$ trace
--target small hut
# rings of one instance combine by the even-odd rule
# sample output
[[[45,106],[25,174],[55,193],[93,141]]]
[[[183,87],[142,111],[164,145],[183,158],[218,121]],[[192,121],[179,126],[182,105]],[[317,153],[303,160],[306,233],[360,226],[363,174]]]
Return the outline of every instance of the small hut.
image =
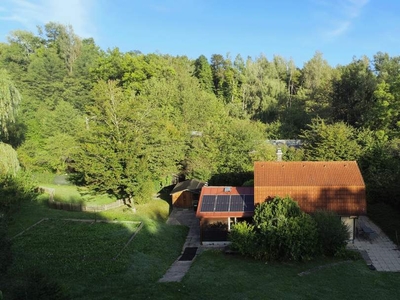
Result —
[[[202,187],[206,184],[203,182],[194,179],[178,182],[169,195],[173,196],[172,197],[172,206],[180,208],[190,208],[197,207],[197,205]]]

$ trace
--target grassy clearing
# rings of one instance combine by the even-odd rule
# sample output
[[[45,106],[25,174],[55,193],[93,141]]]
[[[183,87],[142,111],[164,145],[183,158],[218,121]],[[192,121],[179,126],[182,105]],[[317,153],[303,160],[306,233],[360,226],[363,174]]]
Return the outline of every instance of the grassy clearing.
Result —
[[[111,203],[117,199],[108,195],[91,195],[88,191],[83,188],[79,188],[73,185],[67,185],[45,184],[39,184],[42,186],[50,188],[54,188],[55,190],[54,200],[56,201],[68,203],[83,203],[89,205],[103,205]],[[48,200],[48,195],[44,193],[41,197]]]
[[[368,204],[368,215],[371,219],[374,222],[383,230],[394,243],[400,246],[400,212],[394,209],[390,206],[386,204],[382,203],[377,203],[375,204]]]

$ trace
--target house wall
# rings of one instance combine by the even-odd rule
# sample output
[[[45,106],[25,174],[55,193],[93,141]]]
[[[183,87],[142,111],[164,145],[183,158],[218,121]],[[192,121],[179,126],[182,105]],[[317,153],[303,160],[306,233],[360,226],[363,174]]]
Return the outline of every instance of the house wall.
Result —
[[[357,218],[351,217],[341,217],[341,221],[348,227],[349,231],[349,240],[354,240],[356,237],[356,230],[355,230],[357,223]]]
[[[172,204],[174,207],[185,208],[192,208],[193,206],[193,195],[191,192],[187,191],[181,191],[183,192],[179,192],[172,194]]]
[[[312,186],[283,186],[273,187],[255,186],[254,190],[255,204],[259,204],[264,202],[277,196],[284,197],[289,196],[297,202],[302,210],[308,213],[311,213],[317,210],[329,210],[337,212],[339,215],[356,216],[366,214],[365,188],[357,186],[342,187],[326,186],[328,187]]]

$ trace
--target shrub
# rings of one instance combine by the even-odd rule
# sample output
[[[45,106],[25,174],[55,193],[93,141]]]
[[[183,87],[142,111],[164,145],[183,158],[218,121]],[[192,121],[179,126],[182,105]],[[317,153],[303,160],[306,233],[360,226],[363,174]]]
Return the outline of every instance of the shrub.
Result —
[[[277,197],[272,200],[263,203],[256,207],[253,219],[255,225],[249,225],[245,223],[240,223],[234,226],[230,238],[232,242],[232,247],[240,253],[257,259],[272,260],[304,260],[311,259],[317,252],[317,248],[318,236],[315,222],[312,217],[301,211],[297,203],[288,197],[284,198]]]
[[[233,226],[229,235],[229,239],[231,242],[231,249],[237,251],[244,256],[253,256],[253,251],[255,244],[256,238],[255,240],[256,234],[255,229],[253,225],[249,224],[246,222],[239,222]]]
[[[349,231],[346,225],[342,222],[340,218],[335,212],[329,211],[318,211],[313,214],[313,218],[316,222],[318,234],[318,239],[321,250],[323,254],[329,256],[333,256],[341,252],[346,248],[347,242],[349,238]]]
[[[0,211],[8,211],[11,207],[11,206],[19,203],[25,201],[36,199],[37,194],[35,191],[35,186],[29,174],[20,171],[16,177],[10,176],[8,175],[4,176],[0,176]]]
[[[259,232],[258,238],[259,252],[258,257],[269,260],[309,260],[316,254],[318,237],[315,224],[310,216],[297,209],[297,203],[287,198],[281,203],[276,202],[281,198],[277,198],[265,205],[260,206],[260,210],[257,219],[261,216],[262,223],[258,224]]]

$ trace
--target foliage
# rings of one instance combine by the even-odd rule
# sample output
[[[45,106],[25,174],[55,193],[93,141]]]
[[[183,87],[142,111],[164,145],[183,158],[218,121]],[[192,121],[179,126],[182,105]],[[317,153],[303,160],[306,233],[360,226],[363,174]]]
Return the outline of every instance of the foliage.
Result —
[[[319,118],[313,120],[308,129],[302,131],[301,138],[305,141],[303,146],[305,154],[305,158],[309,160],[325,161],[354,160],[358,159],[361,153],[361,148],[357,141],[357,132],[353,127],[349,126],[342,122],[331,124],[326,124],[324,120]]]
[[[387,136],[378,132],[372,132],[369,130],[365,130],[359,134],[359,139],[362,144],[364,151],[359,161],[360,166],[366,185],[367,196],[369,202],[385,202],[397,208],[400,208],[400,188],[398,184],[400,177],[400,163],[399,148],[396,140],[388,141]]]
[[[383,203],[368,203],[368,217],[383,230],[388,237],[398,246],[400,246],[400,210],[393,209],[391,205]]]
[[[342,121],[352,126],[361,126],[365,124],[367,113],[374,105],[373,96],[377,81],[371,69],[370,60],[366,57],[359,59],[354,58],[350,65],[339,67],[339,76],[333,80],[333,94],[332,98],[333,118],[337,121]]]
[[[260,234],[258,239],[259,247],[259,257],[270,260],[307,260],[312,258],[316,254],[317,246],[317,233],[314,221],[310,216],[301,211],[297,203],[288,197],[284,198],[277,197],[256,207],[253,219],[254,223]]]
[[[314,220],[308,215],[301,211],[297,203],[288,197],[284,198],[276,197],[275,198],[259,205],[256,207],[253,219],[254,225],[235,225],[231,233],[231,237],[233,242],[233,247],[241,253],[257,259],[270,260],[294,260],[298,261],[311,259],[317,254],[318,240],[318,234]]]
[[[367,184],[368,198],[398,205],[400,165],[391,145],[400,137],[400,83],[400,57],[379,52],[370,59],[366,57],[355,58],[347,65],[332,67],[324,58],[322,53],[318,52],[300,68],[291,60],[278,55],[268,58],[263,55],[243,59],[239,54],[235,57],[215,53],[208,58],[201,54],[197,59],[136,51],[123,52],[117,48],[103,51],[97,46],[93,38],[83,39],[76,35],[71,26],[50,22],[34,33],[22,30],[11,31],[6,43],[0,45],[0,76],[3,87],[0,102],[7,102],[0,114],[0,121],[2,129],[1,140],[13,146],[17,151],[21,166],[31,171],[47,171],[61,174],[75,172],[74,167],[81,170],[75,175],[83,180],[85,176],[78,157],[87,151],[103,156],[108,166],[132,164],[126,168],[124,183],[120,187],[127,192],[125,185],[129,185],[129,193],[136,196],[136,202],[146,200],[154,188],[167,183],[167,179],[178,173],[206,181],[226,175],[251,171],[254,160],[275,160],[275,152],[265,143],[265,139],[305,138],[305,150],[282,149],[285,160],[358,160]],[[129,137],[116,155],[109,154],[118,147],[103,147],[93,150],[87,145],[106,135],[104,121],[93,119],[102,93],[100,87],[111,80],[120,91],[120,114]],[[99,161],[93,161],[97,174],[112,174],[110,167],[104,171],[96,165]],[[386,139],[382,145],[370,143],[371,138]],[[18,119],[15,113],[18,106]]]
[[[233,226],[229,235],[229,239],[231,243],[230,247],[234,250],[239,252],[242,256],[253,256],[256,247],[257,235],[254,225],[248,223],[244,221],[238,223]]]
[[[349,236],[349,231],[346,225],[342,222],[340,218],[336,213],[329,211],[318,211],[314,213],[313,212],[312,216],[316,223],[318,234],[319,245],[322,247],[322,253],[328,256],[332,256],[343,251],[346,247]]]
[[[21,100],[21,96],[19,92],[12,81],[6,70],[0,68],[0,134],[0,138],[3,134],[6,138],[8,135],[8,127],[9,123],[15,122],[15,117],[18,106]]]
[[[16,176],[17,172],[19,171],[20,167],[16,151],[9,145],[4,143],[0,142],[0,176],[8,175],[15,176]]]
[[[15,176],[6,175],[0,176],[0,211],[7,211],[13,206],[25,201],[30,201],[35,199],[37,195],[35,191],[36,187],[29,174],[21,171]]]

